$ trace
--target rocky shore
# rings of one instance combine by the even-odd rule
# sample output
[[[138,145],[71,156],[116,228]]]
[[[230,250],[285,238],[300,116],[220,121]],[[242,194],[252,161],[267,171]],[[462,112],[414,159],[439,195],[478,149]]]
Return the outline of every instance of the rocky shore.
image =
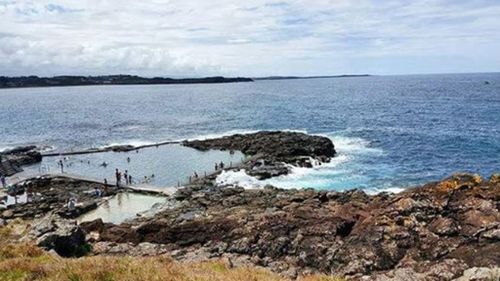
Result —
[[[0,174],[3,174],[5,176],[11,176],[17,173],[22,171],[21,166],[26,165],[37,163],[42,161],[42,155],[39,150],[41,149],[36,146],[24,146],[22,147],[18,147],[0,152]]]
[[[35,241],[42,247],[56,250],[61,256],[98,255],[139,256],[166,255],[182,261],[196,261],[222,259],[233,265],[251,265],[265,267],[291,278],[304,274],[321,273],[340,275],[356,280],[452,280],[466,274],[493,274],[500,263],[500,176],[493,176],[489,179],[481,179],[478,175],[458,174],[439,182],[431,183],[396,194],[383,193],[370,196],[359,190],[342,192],[306,190],[284,190],[269,186],[260,190],[247,190],[237,187],[225,187],[197,184],[180,189],[157,213],[117,225],[105,223],[100,220],[78,224],[64,217],[64,207],[55,202],[43,208],[38,205],[24,205],[3,211],[1,220],[8,222],[16,217],[32,218],[32,227],[24,239]],[[87,183],[69,179],[57,178],[52,180],[34,179],[34,188],[43,195],[54,193],[63,194],[71,190],[91,190]],[[17,210],[37,210],[33,214]]]
[[[266,179],[272,177],[288,174],[290,171],[290,165],[301,167],[312,167],[315,162],[319,164],[329,162],[336,153],[333,142],[326,137],[318,136],[314,136],[296,132],[265,131],[249,134],[239,134],[213,139],[202,140],[184,141],[183,145],[200,150],[206,150],[215,149],[219,150],[240,151],[251,158],[242,164],[240,168],[244,169],[246,173],[259,179]]]
[[[399,275],[398,280],[415,280],[402,277],[418,276],[432,280],[451,280],[462,275],[465,269],[476,267],[494,267],[500,265],[500,177],[494,176],[487,181],[473,175],[461,174],[398,194],[381,193],[372,197],[361,191],[333,192],[306,190],[285,190],[268,187],[262,190],[245,190],[241,188],[203,187],[190,187],[181,191],[172,199],[176,204],[150,218],[139,219],[131,223],[118,225],[107,224],[97,221],[81,225],[87,233],[92,233],[95,254],[129,254],[144,255],[167,254],[181,260],[228,258],[234,263],[263,266],[291,277],[318,272],[336,274],[362,280],[394,280],[382,278]]]
[[[305,189],[280,189],[270,186],[260,189],[246,189],[235,186],[217,186],[212,175],[177,190],[164,205],[145,215],[118,225],[106,223],[99,219],[79,224],[66,215],[64,203],[68,198],[65,194],[76,194],[89,203],[89,209],[99,201],[89,193],[94,185],[84,181],[66,178],[38,178],[30,180],[31,190],[46,199],[31,205],[12,206],[0,213],[0,224],[10,223],[17,217],[32,221],[23,239],[33,241],[47,250],[54,250],[62,256],[100,255],[105,256],[152,256],[165,255],[181,261],[225,260],[230,266],[248,265],[264,267],[290,278],[317,273],[337,275],[354,280],[497,280],[500,271],[500,175],[494,175],[487,179],[472,174],[456,174],[446,179],[410,189],[398,194],[388,193],[369,195],[360,190],[340,192]],[[321,163],[328,162],[335,154],[334,146],[328,138],[288,132],[261,132],[249,135],[237,135],[211,140],[183,142],[187,146],[202,150],[213,149],[239,150],[251,157],[240,166],[249,174],[261,178],[287,173],[289,165],[308,166],[314,161]],[[87,208],[82,208],[79,213],[87,212]]]

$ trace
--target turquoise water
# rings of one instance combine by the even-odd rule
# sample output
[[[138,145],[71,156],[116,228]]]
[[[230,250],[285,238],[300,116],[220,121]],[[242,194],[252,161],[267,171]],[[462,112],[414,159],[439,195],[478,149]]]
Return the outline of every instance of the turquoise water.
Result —
[[[306,171],[298,169],[289,177],[272,180],[279,186],[298,186],[340,190],[350,188],[377,189],[398,188],[440,179],[457,171],[476,172],[486,176],[500,169],[500,73],[484,74],[423,75],[405,76],[379,76],[360,78],[261,81],[251,83],[197,85],[112,86],[12,89],[0,91],[0,148],[31,143],[53,145],[56,150],[78,149],[120,143],[138,143],[180,139],[258,130],[284,129],[297,130],[330,136],[340,153],[332,164]],[[228,175],[226,180],[238,180],[238,175]]]

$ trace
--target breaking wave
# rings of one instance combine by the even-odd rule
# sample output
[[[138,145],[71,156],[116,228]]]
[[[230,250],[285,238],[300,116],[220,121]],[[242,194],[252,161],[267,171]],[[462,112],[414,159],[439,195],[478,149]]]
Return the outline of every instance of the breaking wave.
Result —
[[[365,190],[370,193],[376,193],[384,191],[397,192],[401,191],[402,189],[394,187],[376,189],[369,186],[371,178],[367,175],[369,171],[374,169],[373,164],[364,164],[364,159],[377,157],[383,155],[384,151],[380,148],[372,147],[369,141],[362,138],[341,136],[330,133],[321,135],[330,138],[334,144],[337,152],[337,156],[333,157],[329,163],[324,163],[320,165],[317,163],[311,168],[306,168],[290,166],[291,170],[289,174],[265,180],[258,180],[248,175],[243,171],[230,171],[224,172],[217,177],[216,182],[220,184],[238,185],[247,188],[261,188],[268,184],[282,188],[309,188],[332,190],[343,190],[355,188],[360,188]]]

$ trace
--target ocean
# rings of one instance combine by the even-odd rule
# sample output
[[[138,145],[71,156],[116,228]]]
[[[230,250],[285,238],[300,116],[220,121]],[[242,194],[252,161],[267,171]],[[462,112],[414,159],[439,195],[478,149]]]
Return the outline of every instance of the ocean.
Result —
[[[292,130],[327,136],[332,139],[339,154],[330,163],[310,169],[295,168],[292,174],[262,182],[258,182],[242,173],[225,173],[218,178],[222,182],[236,182],[248,186],[261,186],[268,183],[287,188],[313,187],[317,189],[340,190],[359,188],[372,192],[387,190],[397,191],[407,187],[441,179],[455,172],[472,172],[487,176],[494,172],[500,172],[500,73],[474,74],[386,76],[259,81],[248,83],[180,85],[83,86],[71,87],[3,89],[0,92],[0,150],[26,144],[48,145],[57,151],[63,151],[105,146],[112,144],[142,144],[170,140],[177,140],[216,136],[263,130]],[[149,165],[147,158],[142,156],[145,166]],[[212,159],[204,161],[211,165]]]

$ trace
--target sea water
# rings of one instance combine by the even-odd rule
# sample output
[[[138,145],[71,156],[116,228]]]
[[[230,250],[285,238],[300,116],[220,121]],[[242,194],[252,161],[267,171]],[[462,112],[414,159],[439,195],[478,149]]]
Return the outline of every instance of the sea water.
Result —
[[[194,179],[195,172],[199,177],[215,172],[215,164],[224,163],[226,167],[234,166],[243,161],[245,157],[242,153],[216,150],[202,151],[176,144],[170,144],[139,149],[127,152],[109,152],[64,156],[43,157],[42,162],[24,168],[26,174],[63,173],[82,176],[99,181],[107,180],[111,184],[116,183],[115,174],[115,168],[122,172],[122,184],[125,184],[124,174],[126,170],[132,177],[132,185],[139,186],[162,187],[174,187],[185,184]],[[64,166],[62,170],[58,164],[61,159]]]
[[[440,179],[458,171],[472,172],[487,176],[500,170],[500,73],[481,74],[420,75],[404,76],[378,76],[355,78],[315,79],[260,81],[249,83],[184,85],[94,86],[11,89],[0,90],[0,148],[28,144],[52,145],[56,151],[104,146],[115,143],[144,143],[219,135],[258,130],[297,130],[331,137],[339,154],[331,163],[310,169],[295,168],[291,175],[272,179],[267,182],[284,187],[308,187],[339,190],[353,188],[362,188],[370,191],[393,190]],[[220,180],[262,185],[262,181],[254,183],[242,173],[225,174]]]

